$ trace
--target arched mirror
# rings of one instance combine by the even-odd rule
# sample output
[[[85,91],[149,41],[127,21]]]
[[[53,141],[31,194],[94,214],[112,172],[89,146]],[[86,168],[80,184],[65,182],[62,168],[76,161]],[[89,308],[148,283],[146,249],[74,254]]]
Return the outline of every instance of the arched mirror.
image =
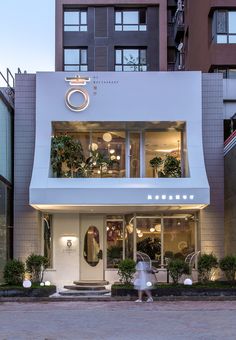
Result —
[[[99,235],[99,231],[96,226],[89,226],[84,238],[84,258],[89,265],[93,267],[95,267],[98,263],[100,258],[100,252],[101,254],[100,248]]]

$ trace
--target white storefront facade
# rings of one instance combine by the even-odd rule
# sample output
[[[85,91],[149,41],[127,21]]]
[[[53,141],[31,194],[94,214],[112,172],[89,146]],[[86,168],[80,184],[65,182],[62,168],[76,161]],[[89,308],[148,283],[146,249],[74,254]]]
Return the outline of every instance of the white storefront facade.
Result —
[[[199,212],[210,204],[210,191],[205,167],[202,140],[202,76],[200,72],[153,72],[139,73],[89,72],[82,74],[58,72],[54,73],[36,73],[36,121],[34,162],[29,192],[29,202],[31,206],[41,212],[41,252],[50,258],[50,266],[45,277],[59,286],[78,280],[117,280],[117,265],[122,258],[131,257],[135,259],[140,252],[148,254],[154,265],[160,268],[160,280],[166,280],[165,267],[169,259],[175,257],[184,258],[190,253],[201,249],[199,234],[199,229],[201,224]],[[72,156],[63,149],[67,143],[75,143],[77,150]],[[174,162],[175,169],[171,168],[170,162]],[[75,156],[76,152],[80,152],[80,157]]]

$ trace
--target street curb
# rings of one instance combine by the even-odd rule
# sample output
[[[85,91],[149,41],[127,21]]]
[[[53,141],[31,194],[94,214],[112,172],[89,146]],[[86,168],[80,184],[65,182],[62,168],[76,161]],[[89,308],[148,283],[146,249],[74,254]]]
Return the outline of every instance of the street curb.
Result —
[[[123,298],[125,297],[117,298],[112,297],[108,298],[95,298],[67,297],[69,298],[61,297],[56,298],[42,297],[8,297],[4,298],[0,298],[0,303],[12,302],[27,303],[48,302],[46,303],[53,302],[109,302],[134,302],[137,298]],[[154,302],[163,301],[236,301],[236,296],[167,296],[161,297],[154,297]]]

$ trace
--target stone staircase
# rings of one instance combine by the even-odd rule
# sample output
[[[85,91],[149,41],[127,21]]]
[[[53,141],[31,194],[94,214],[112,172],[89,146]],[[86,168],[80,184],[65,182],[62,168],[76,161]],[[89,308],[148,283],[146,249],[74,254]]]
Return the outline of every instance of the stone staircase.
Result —
[[[91,281],[75,281],[74,280],[73,285],[68,285],[64,286],[64,290],[63,290],[59,292],[59,296],[64,297],[71,298],[75,298],[83,300],[96,299],[109,299],[111,295],[111,294],[110,290],[104,287],[110,283],[107,281],[94,281],[89,280]]]

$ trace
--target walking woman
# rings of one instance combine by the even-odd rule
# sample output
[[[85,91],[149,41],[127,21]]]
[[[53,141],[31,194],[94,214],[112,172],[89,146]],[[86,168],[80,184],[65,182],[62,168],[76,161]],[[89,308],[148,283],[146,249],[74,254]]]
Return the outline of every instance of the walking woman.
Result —
[[[151,269],[149,263],[143,261],[139,261],[136,266],[136,278],[134,281],[134,288],[138,290],[138,299],[134,302],[142,302],[143,297],[143,293],[145,293],[146,294],[148,298],[147,298],[146,302],[153,302],[152,294],[151,293],[152,283],[150,279],[150,273]]]

